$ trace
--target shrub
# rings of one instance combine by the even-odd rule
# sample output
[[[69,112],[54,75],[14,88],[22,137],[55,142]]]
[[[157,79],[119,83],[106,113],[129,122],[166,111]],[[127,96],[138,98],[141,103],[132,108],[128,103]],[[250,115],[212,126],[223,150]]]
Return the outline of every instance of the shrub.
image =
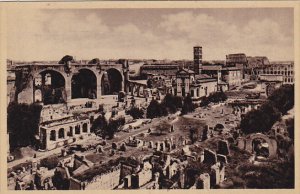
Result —
[[[282,86],[274,91],[268,98],[268,100],[273,102],[275,107],[283,114],[286,114],[288,110],[290,110],[294,105],[294,85],[282,85]]]
[[[137,107],[133,107],[127,112],[131,117],[132,115],[133,119],[137,119],[142,118],[144,117],[144,113],[143,109],[141,109]]]
[[[192,99],[190,95],[188,94],[184,99],[182,110],[182,114],[186,114],[195,110],[195,107],[192,101]]]
[[[30,145],[36,145],[35,135],[38,134],[38,128],[40,119],[40,115],[42,107],[41,105],[33,104],[29,104],[31,105],[24,104],[10,103],[8,107],[7,114],[7,123],[8,131],[10,134],[10,146],[12,150],[13,150],[18,147],[24,147]]]
[[[166,116],[168,113],[166,107],[157,101],[156,100],[152,100],[147,108],[147,118],[155,118],[163,116]]]
[[[268,103],[263,104],[260,109],[256,110],[253,110],[247,113],[245,116],[241,121],[240,127],[245,134],[261,132],[268,132],[276,121],[280,118],[281,115],[279,111],[274,107],[273,103],[266,102]]]
[[[228,100],[227,99],[227,95],[223,92],[213,92],[215,93],[211,93],[207,98],[206,96],[202,97],[200,104],[200,107],[206,106],[211,102],[216,103],[224,101]]]
[[[178,110],[177,109],[182,107],[182,97],[178,96],[174,96],[174,95],[168,93],[163,100],[162,104],[167,108],[168,112],[173,113],[174,113]]]
[[[59,158],[56,156],[50,156],[52,157],[45,158],[40,161],[40,165],[44,167],[47,167],[49,169],[53,169],[57,166],[59,162]]]

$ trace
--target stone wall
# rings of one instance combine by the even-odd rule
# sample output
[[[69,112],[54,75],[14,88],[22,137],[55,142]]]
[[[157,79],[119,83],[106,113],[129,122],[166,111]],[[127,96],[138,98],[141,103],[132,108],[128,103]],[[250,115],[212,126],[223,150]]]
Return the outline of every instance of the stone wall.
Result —
[[[97,176],[93,178],[93,180],[89,182],[86,182],[85,189],[86,190],[94,190],[109,189],[113,189],[119,185],[120,170],[120,166],[117,166],[117,167],[108,172]]]

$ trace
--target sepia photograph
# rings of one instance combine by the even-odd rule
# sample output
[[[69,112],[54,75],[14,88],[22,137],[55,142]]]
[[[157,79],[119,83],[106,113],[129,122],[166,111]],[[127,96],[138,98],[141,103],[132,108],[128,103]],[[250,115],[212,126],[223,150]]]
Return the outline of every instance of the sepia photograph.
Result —
[[[44,6],[8,6],[4,14],[5,37],[6,87],[6,103],[1,105],[6,112],[6,127],[1,134],[2,144],[5,148],[5,185],[0,186],[6,190],[109,190],[223,189],[295,189],[295,133],[295,89],[297,53],[296,35],[295,6],[268,6],[210,7],[195,3],[191,6],[172,7],[172,3],[152,7],[142,6],[101,6],[72,7],[51,3]]]

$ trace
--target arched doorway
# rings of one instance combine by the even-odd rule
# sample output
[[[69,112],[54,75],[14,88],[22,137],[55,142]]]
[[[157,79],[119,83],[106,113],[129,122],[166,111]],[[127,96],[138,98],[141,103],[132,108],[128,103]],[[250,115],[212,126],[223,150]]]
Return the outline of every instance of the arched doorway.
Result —
[[[265,139],[261,138],[256,138],[252,140],[252,148],[254,153],[255,151],[256,155],[257,156],[261,156],[266,158],[269,157],[269,146]]]
[[[80,125],[76,125],[78,126],[75,126],[75,134],[80,134]]]
[[[102,88],[101,94],[104,95],[118,95],[119,92],[123,90],[122,89],[123,79],[121,74],[117,69],[111,68],[106,71],[102,77],[101,82],[101,90]]]
[[[45,105],[50,104],[54,104],[63,103],[66,101],[65,80],[64,76],[60,73],[56,71],[52,70],[47,70],[40,72],[40,73],[35,79],[35,89],[36,87],[35,96],[35,102],[39,101],[40,100],[39,91],[41,91],[42,100]]]
[[[50,135],[50,140],[52,141],[56,141],[56,131],[55,130],[51,130]]]
[[[88,127],[87,123],[84,123],[82,127],[83,127],[83,132],[86,133],[88,132]]]
[[[73,75],[71,83],[72,97],[72,99],[81,98],[88,98],[93,99],[97,98],[97,94],[96,90],[97,86],[97,80],[96,76],[91,70],[85,69],[81,69],[77,74]]]
[[[71,137],[73,136],[73,127],[71,126],[70,125],[69,130],[67,135]]]
[[[60,128],[58,132],[58,138],[60,139],[64,139],[65,137],[64,128]]]

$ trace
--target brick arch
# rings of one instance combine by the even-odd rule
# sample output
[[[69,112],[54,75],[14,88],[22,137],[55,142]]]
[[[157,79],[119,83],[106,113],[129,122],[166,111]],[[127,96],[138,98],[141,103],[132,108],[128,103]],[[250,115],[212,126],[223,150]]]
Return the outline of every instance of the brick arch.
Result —
[[[62,75],[65,81],[65,83],[68,78],[67,74],[63,71],[62,71],[52,68],[44,68],[42,69],[41,69],[34,71],[33,76],[34,78],[41,74],[42,72],[49,71],[53,71]]]
[[[101,79],[101,95],[108,95],[122,91],[124,91],[125,85],[125,80],[122,70],[121,72],[118,68],[110,67],[111,68],[107,68],[103,73],[101,73],[100,81]],[[112,75],[113,73],[114,75],[114,76]],[[118,74],[115,74],[116,73]],[[113,79],[115,80],[112,80]],[[117,79],[119,80],[116,80]]]
[[[87,67],[75,67],[74,69],[79,72],[81,70],[87,70],[92,71],[97,78],[98,78],[98,76],[100,73],[97,69],[90,67],[91,68]]]
[[[35,70],[33,78],[35,80],[33,81],[34,95],[33,93],[34,102],[38,101],[42,101],[45,104],[55,104],[65,102],[67,98],[66,89],[68,79],[66,74],[56,69],[46,68],[43,69]],[[47,83],[47,74],[51,74],[51,84]],[[37,98],[37,96],[35,95],[37,91],[41,91],[42,100],[41,98]]]
[[[245,149],[250,152],[252,153],[253,151],[253,141],[256,139],[263,139],[267,144],[268,142],[269,148],[269,157],[275,157],[277,153],[277,140],[276,142],[275,138],[272,138],[264,134],[260,133],[256,133],[252,134],[249,134],[245,139]]]
[[[74,74],[72,74],[71,79],[71,91],[72,99],[77,98],[97,98],[97,73],[95,73],[95,71],[89,68],[83,67],[82,68],[78,68],[76,69],[78,73]]]

